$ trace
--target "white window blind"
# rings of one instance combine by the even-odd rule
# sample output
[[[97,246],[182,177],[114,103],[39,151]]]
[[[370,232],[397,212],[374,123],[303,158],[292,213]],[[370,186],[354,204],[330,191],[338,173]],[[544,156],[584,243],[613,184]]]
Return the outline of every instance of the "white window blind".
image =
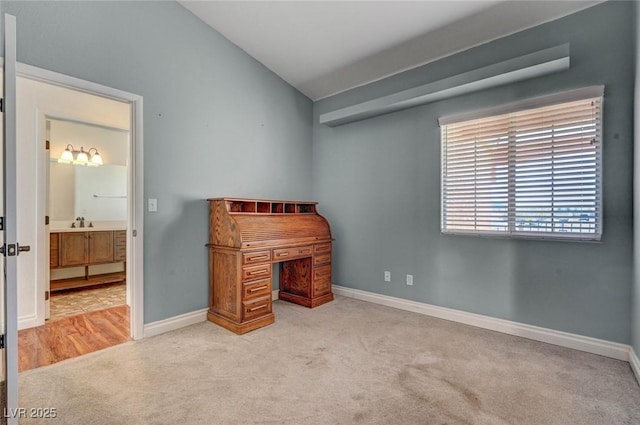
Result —
[[[442,124],[442,179],[441,228],[444,233],[458,233],[600,240],[602,226],[601,183],[601,112],[602,96],[598,96],[469,120]]]

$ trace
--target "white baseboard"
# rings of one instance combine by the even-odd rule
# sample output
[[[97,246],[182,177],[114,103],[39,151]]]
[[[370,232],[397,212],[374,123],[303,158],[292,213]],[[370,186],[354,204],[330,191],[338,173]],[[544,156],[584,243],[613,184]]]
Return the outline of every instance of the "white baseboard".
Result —
[[[18,330],[21,330],[30,328],[42,325],[42,323],[38,323],[38,318],[35,314],[33,315],[18,317]]]
[[[635,375],[637,381],[640,383],[640,361],[634,349],[631,347],[629,351],[629,355],[630,357],[629,362],[632,369]]]
[[[278,300],[279,298],[279,290],[277,289],[272,291],[272,301]]]
[[[143,332],[143,338],[147,338],[184,327],[194,324],[202,322],[207,320],[208,307],[204,309],[198,310],[180,315],[161,320],[144,325]]]
[[[539,327],[492,317],[403,299],[350,288],[332,285],[335,294],[422,314],[490,330],[543,342],[630,362],[631,349],[629,345],[622,344],[585,336]],[[636,367],[640,364],[636,363]]]

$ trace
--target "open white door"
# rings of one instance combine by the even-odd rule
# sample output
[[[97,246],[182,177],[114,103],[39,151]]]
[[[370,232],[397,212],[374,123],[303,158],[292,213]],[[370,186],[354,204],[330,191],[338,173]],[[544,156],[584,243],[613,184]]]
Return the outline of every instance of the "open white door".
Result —
[[[0,316],[4,319],[1,330],[4,335],[4,347],[2,351],[3,369],[3,389],[6,396],[3,414],[7,424],[18,424],[18,418],[20,414],[18,407],[18,349],[17,316],[17,262],[20,252],[29,251],[29,246],[20,246],[17,241],[17,224],[16,153],[17,148],[16,135],[16,18],[5,13],[4,17],[3,76],[4,80],[2,109],[3,115],[4,145],[2,166],[3,170],[3,232],[3,238],[0,242],[0,259],[3,263],[4,274],[3,291],[4,299],[0,306],[3,310]]]

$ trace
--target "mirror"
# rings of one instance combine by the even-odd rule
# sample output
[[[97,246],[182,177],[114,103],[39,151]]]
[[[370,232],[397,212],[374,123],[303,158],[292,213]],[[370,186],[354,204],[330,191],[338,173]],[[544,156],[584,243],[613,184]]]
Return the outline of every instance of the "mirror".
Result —
[[[129,131],[86,123],[60,119],[47,118],[50,144],[49,212],[51,221],[72,221],[79,216],[85,217],[87,221],[127,221],[127,167],[126,163],[129,140]],[[78,150],[83,146],[85,151],[96,147],[104,161],[104,165],[95,167],[63,163],[58,163],[58,159],[69,143]]]
[[[68,164],[51,163],[50,174],[51,183],[50,220],[55,221],[72,221],[79,216],[85,217],[89,220],[114,221],[123,221],[127,219],[127,200],[126,191],[127,171],[126,166],[112,165],[106,165],[99,167],[86,167]]]

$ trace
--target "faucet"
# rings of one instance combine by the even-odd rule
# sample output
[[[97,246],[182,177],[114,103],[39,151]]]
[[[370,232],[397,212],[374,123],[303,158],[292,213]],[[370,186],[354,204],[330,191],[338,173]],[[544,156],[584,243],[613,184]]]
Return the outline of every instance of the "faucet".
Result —
[[[80,222],[78,227],[83,228],[85,227],[84,223],[85,219],[84,217],[78,217],[77,216],[76,221],[80,221]]]

